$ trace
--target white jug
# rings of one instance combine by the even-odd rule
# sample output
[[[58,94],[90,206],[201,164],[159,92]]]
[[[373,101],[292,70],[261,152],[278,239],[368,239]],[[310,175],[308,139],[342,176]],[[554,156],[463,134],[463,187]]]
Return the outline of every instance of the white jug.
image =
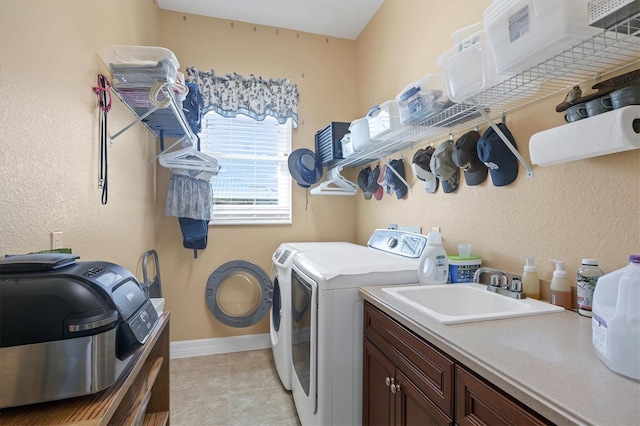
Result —
[[[637,380],[640,379],[640,255],[631,255],[627,266],[603,276],[598,279],[593,298],[592,314],[592,341],[597,354],[600,359],[608,368],[617,373]]]

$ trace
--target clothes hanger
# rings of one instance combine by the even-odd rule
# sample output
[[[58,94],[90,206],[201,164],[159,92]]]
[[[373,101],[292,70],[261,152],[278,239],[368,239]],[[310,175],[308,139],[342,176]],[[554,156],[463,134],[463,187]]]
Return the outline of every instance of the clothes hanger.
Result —
[[[341,168],[333,168],[328,170],[327,174],[328,176],[328,180],[311,189],[310,193],[314,195],[355,195],[358,191],[358,186],[345,178],[340,174]]]
[[[177,169],[183,169],[209,171],[215,173],[219,172],[219,165],[216,159],[191,147],[187,147],[176,151],[161,154],[159,157],[159,163],[166,168]]]

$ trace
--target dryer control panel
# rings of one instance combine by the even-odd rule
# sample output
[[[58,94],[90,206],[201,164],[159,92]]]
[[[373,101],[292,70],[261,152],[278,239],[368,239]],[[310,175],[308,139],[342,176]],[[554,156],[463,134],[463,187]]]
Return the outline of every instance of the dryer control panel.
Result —
[[[376,229],[367,244],[369,247],[383,251],[411,258],[420,258],[427,242],[427,237],[421,234],[391,229]]]

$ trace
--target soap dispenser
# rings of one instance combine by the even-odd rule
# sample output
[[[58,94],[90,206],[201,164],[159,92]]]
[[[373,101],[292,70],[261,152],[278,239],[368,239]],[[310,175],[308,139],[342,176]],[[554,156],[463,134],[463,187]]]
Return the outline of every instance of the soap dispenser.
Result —
[[[553,259],[550,261],[555,262],[556,266],[550,286],[551,299],[551,303],[562,307],[566,309],[571,309],[571,287],[568,279],[568,275],[565,269],[564,261],[556,260]]]
[[[521,282],[523,286],[523,291],[527,298],[540,299],[540,282],[537,270],[534,264],[534,257],[530,256],[523,256],[526,260],[526,266],[525,264]]]

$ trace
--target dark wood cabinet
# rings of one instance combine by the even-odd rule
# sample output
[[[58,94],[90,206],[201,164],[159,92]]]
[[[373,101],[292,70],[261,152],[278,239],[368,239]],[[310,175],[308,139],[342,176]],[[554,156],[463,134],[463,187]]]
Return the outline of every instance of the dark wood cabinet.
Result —
[[[459,425],[543,425],[551,423],[463,365],[433,346],[366,301],[364,309],[363,377],[363,425]]]
[[[110,387],[95,394],[62,400],[5,409],[0,413],[0,424],[4,426],[29,424],[34,425],[54,424],[59,425],[133,425],[158,426],[169,425],[170,393],[169,387],[170,373],[169,367],[170,341],[170,312],[165,312],[160,316],[159,323],[149,337],[145,345],[133,354],[131,362],[118,381]]]
[[[456,365],[455,373],[456,393],[456,423],[461,426],[474,425],[546,425],[551,423],[529,410],[497,388],[464,367]]]
[[[422,425],[426,424],[443,425],[453,425],[453,361],[378,310],[365,303],[364,323],[365,327],[365,337],[363,345],[363,425]]]
[[[390,390],[390,380],[395,377],[395,367],[375,346],[365,339],[363,349],[364,358],[363,369],[364,373],[363,416],[363,424],[372,425],[388,425],[394,423],[394,400],[393,395]]]

